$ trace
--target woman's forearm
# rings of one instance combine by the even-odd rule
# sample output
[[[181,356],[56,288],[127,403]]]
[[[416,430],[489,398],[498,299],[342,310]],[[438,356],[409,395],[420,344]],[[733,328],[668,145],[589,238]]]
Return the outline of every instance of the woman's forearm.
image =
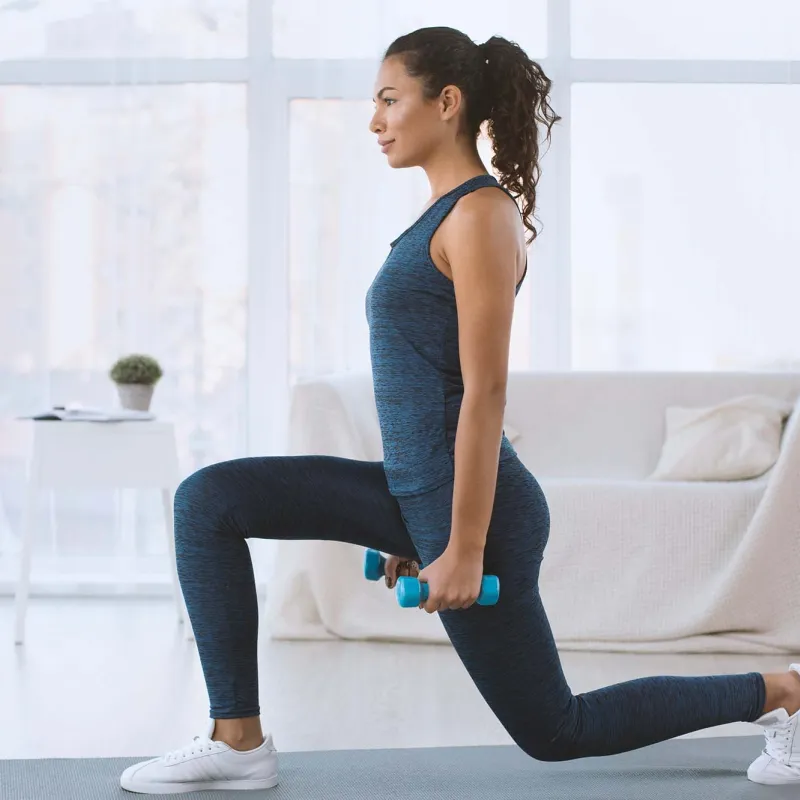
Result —
[[[505,389],[496,391],[465,393],[461,405],[455,444],[455,477],[451,529],[449,547],[470,555],[483,555],[495,497],[500,446],[506,397]]]

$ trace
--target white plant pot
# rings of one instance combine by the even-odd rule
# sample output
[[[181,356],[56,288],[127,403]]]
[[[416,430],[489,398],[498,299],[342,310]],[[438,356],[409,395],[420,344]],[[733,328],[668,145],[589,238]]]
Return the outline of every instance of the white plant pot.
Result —
[[[150,385],[136,384],[120,384],[116,384],[121,405],[123,409],[142,411],[149,411],[150,405],[154,390],[154,386]]]

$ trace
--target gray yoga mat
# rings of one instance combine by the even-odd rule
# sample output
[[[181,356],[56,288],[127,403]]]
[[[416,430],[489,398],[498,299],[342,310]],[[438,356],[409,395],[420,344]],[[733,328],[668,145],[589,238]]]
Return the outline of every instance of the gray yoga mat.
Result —
[[[601,800],[735,800],[750,798],[777,800],[800,798],[800,786],[764,787],[746,780],[746,768],[762,749],[764,736],[745,736],[672,740],[620,755],[553,763],[536,762],[513,746],[298,752],[280,754],[281,783],[270,791],[194,792],[176,795],[135,795],[119,788],[119,775],[127,766],[147,758],[16,760],[0,761],[0,799],[5,800],[116,800],[120,798],[153,797],[210,800],[214,798],[288,800],[374,800],[397,797],[410,800]]]

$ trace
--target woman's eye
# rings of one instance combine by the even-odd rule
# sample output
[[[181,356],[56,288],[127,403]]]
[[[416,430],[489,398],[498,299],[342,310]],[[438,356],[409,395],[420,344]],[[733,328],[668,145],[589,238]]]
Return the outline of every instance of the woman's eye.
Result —
[[[389,98],[384,98],[384,102],[388,105],[393,104],[395,101],[396,103],[395,99]]]

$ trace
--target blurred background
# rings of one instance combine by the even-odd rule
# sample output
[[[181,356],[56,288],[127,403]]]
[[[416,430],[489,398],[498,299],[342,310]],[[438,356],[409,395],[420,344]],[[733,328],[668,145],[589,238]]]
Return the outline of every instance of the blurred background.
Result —
[[[395,37],[421,26],[450,25],[480,42],[496,33],[517,41],[554,81],[551,104],[563,118],[542,161],[536,217],[541,234],[530,250],[531,271],[517,299],[510,367],[515,370],[797,370],[800,366],[800,200],[800,2],[786,0],[404,0],[0,0],[0,594],[14,593],[28,439],[16,416],[67,403],[106,407],[116,401],[108,368],[122,353],[145,352],[157,358],[165,370],[152,402],[155,414],[175,424],[182,471],[245,455],[284,453],[290,388],[301,377],[370,369],[363,297],[393,238],[416,218],[430,194],[422,171],[391,171],[368,130],[375,76],[382,53]],[[36,508],[35,593],[168,594],[170,582],[158,491],[43,493]],[[258,578],[271,568],[272,544],[252,541]],[[491,143],[480,143],[488,165]]]

